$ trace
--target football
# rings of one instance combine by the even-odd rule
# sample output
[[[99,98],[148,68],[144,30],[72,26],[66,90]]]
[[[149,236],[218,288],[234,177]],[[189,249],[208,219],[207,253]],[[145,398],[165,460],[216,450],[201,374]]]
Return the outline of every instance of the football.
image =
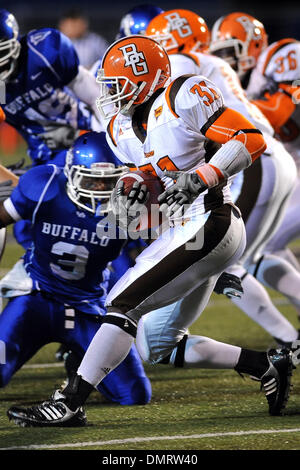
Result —
[[[139,230],[143,230],[160,224],[161,220],[158,208],[159,204],[158,201],[158,197],[165,189],[163,184],[159,178],[151,173],[141,171],[140,169],[135,171],[131,171],[122,176],[118,181],[116,186],[117,188],[121,181],[125,182],[124,183],[124,194],[128,195],[132,187],[135,182],[146,185],[149,191],[149,196],[145,206],[147,209],[148,217],[143,217],[141,218]]]

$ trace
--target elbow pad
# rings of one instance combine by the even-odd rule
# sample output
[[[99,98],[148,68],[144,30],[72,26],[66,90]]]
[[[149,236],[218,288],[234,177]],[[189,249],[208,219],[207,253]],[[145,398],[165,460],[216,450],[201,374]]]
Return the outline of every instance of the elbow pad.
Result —
[[[228,178],[236,174],[250,166],[252,162],[252,159],[250,153],[242,142],[237,140],[230,140],[221,147],[214,155],[209,161],[209,165],[215,168],[220,171],[224,178]]]

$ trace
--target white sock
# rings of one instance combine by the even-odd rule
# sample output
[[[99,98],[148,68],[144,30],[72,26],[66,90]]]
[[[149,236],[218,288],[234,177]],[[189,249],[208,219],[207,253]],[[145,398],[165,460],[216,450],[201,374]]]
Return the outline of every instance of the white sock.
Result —
[[[258,280],[254,278],[251,274],[247,274],[242,283],[244,293],[240,299],[231,299],[234,304],[248,315],[252,319],[268,332],[272,336],[286,342],[291,342],[297,339],[298,333],[291,323],[285,318],[273,304],[266,290]]]
[[[219,342],[207,337],[190,335],[189,336],[186,343],[184,357],[184,367],[219,369],[233,369],[237,363],[241,352],[241,348],[236,346]],[[175,356],[175,351],[171,354],[170,362],[174,364]]]
[[[116,325],[107,323],[103,323],[97,332],[89,346],[85,354],[77,372],[85,380],[96,387],[107,374],[121,363],[127,356],[134,340],[133,336],[127,333]]]
[[[271,288],[279,292],[288,298],[290,302],[294,305],[300,314],[300,273],[294,266],[284,259],[272,254],[266,254],[260,263],[256,275],[257,279],[266,286]]]

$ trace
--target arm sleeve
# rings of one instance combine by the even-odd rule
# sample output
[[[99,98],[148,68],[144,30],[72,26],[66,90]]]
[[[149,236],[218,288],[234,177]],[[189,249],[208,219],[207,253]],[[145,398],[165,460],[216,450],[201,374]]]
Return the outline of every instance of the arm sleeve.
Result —
[[[236,140],[242,143],[243,145],[250,154],[252,162],[261,155],[266,148],[266,144],[261,131],[258,129],[240,113],[228,107],[225,111],[212,122],[208,122],[202,129],[202,131],[206,137],[220,144],[225,144],[232,140]]]
[[[276,92],[272,94],[268,92],[265,93],[263,98],[259,99],[251,100],[263,113],[267,118],[277,133],[281,125],[282,127],[291,116],[296,109],[296,105],[293,100],[293,95],[295,92],[299,94],[300,87],[293,87],[286,85],[282,85]]]

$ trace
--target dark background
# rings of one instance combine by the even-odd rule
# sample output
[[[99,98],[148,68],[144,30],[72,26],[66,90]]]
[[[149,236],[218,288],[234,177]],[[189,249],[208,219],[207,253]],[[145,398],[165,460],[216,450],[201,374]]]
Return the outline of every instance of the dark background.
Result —
[[[26,33],[31,29],[45,27],[56,27],[59,16],[67,10],[74,7],[79,8],[87,15],[90,21],[90,29],[102,35],[110,42],[114,40],[119,27],[121,17],[132,7],[146,3],[152,3],[166,10],[177,8],[183,8],[191,10],[203,17],[206,21],[210,28],[216,19],[225,14],[236,11],[241,11],[252,15],[263,22],[269,37],[269,43],[284,37],[292,37],[300,40],[300,1],[282,0],[280,4],[263,0],[254,2],[249,0],[240,1],[234,0],[200,0],[196,1],[190,0],[171,1],[167,0],[159,2],[109,0],[105,1],[101,0],[62,0],[58,2],[47,0],[3,0],[0,4],[1,8],[5,8],[15,15],[22,33]]]

